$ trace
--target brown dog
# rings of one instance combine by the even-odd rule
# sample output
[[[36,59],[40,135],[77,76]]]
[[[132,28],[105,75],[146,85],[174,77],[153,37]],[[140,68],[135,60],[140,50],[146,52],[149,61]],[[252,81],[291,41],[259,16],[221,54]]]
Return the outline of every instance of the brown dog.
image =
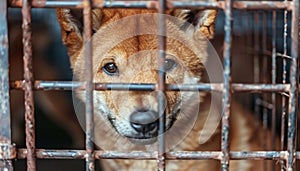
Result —
[[[157,16],[155,10],[129,9],[94,9],[92,13],[93,47],[93,74],[95,82],[131,83],[156,83],[158,78],[157,73]],[[140,91],[95,91],[94,95],[95,119],[95,143],[104,150],[116,150],[123,151],[142,150],[149,151],[154,150],[157,142],[157,121],[158,117],[156,92]],[[166,82],[170,84],[191,84],[200,82],[201,76],[205,69],[205,63],[208,56],[207,49],[209,45],[205,38],[212,38],[214,33],[214,22],[217,14],[216,10],[172,10],[167,12],[168,16],[166,20],[167,31],[166,38]],[[171,91],[166,93],[166,113],[168,133],[166,132],[168,150],[181,151],[220,151],[220,105],[211,103],[209,97],[195,92],[175,92]],[[82,15],[80,11],[65,9],[58,9],[57,13],[62,32],[62,40],[68,48],[71,63],[75,77],[80,80],[84,80],[85,75],[84,64],[82,27]],[[251,115],[233,103],[232,110],[230,150],[237,151],[246,151],[259,150],[259,145],[253,137],[253,127],[254,121]],[[108,170],[156,170],[156,161],[120,160],[104,160],[104,167]],[[185,161],[167,161],[167,170],[220,170],[220,162],[216,160],[199,161],[195,160]],[[248,161],[231,161],[229,169],[238,171],[263,170],[262,161]],[[84,101],[83,93],[78,93],[78,97]],[[185,21],[193,24],[188,25]]]

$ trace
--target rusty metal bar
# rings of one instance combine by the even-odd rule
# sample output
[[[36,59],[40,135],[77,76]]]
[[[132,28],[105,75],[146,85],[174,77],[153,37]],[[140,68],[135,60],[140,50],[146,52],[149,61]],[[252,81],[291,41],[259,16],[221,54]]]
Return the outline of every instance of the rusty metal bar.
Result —
[[[84,7],[83,10],[84,32],[83,36],[84,44],[85,65],[86,73],[85,72],[86,78],[86,86],[85,95],[86,99],[85,104],[86,129],[86,143],[85,145],[87,154],[85,159],[86,161],[86,171],[94,171],[95,169],[94,158],[94,148],[93,144],[94,136],[94,114],[93,93],[93,78],[92,49],[92,25],[91,4],[91,0],[83,0]]]
[[[223,107],[222,116],[221,137],[221,150],[222,154],[221,159],[221,167],[222,171],[228,171],[229,169],[230,154],[229,153],[229,137],[230,123],[229,125],[230,119],[230,114],[231,92],[231,71],[230,73],[231,65],[231,55],[232,29],[232,1],[230,0],[225,0],[225,7],[224,11],[225,15],[225,22],[224,29],[225,33],[224,38],[223,62],[224,67],[223,80],[224,87],[223,92],[222,103]]]
[[[231,87],[233,92],[277,92],[282,93],[290,91],[290,84],[275,84],[277,85],[269,84],[245,84],[233,83]],[[85,90],[86,88],[85,82],[71,81],[34,81],[34,90],[53,90],[57,91],[68,90]],[[122,90],[135,91],[133,90],[140,91],[152,91],[156,90],[156,84],[148,84],[126,83],[93,83],[94,90],[100,91],[111,90]],[[223,83],[203,83],[199,84],[166,84],[166,90],[171,91],[222,91],[224,86],[223,87]],[[14,81],[10,83],[10,89],[23,89],[24,85],[24,81]],[[297,90],[300,91],[300,85]]]
[[[281,123],[281,134],[280,140],[281,144],[280,145],[280,149],[283,150],[285,149],[285,142],[286,120],[287,106],[286,102],[287,98],[284,96],[283,95],[281,99],[282,100],[282,104]],[[286,10],[284,10],[283,21],[284,19],[283,28],[284,28],[283,33],[283,55],[287,55],[287,39],[288,25],[288,21],[287,17],[288,11]],[[287,80],[287,63],[286,58],[282,58],[282,83],[285,84]],[[284,160],[281,160],[280,162],[281,166],[281,170],[283,170],[285,169],[285,165]],[[288,0],[284,0],[286,1]]]
[[[0,166],[1,170],[12,171],[13,169],[11,158],[13,160],[16,156],[16,151],[15,146],[11,144],[11,122],[10,118],[9,85],[9,74],[8,69],[9,71],[8,58],[9,56],[8,51],[9,47],[8,38],[8,34],[7,11],[7,1],[0,1],[0,43],[1,41],[0,50],[0,74],[1,72],[0,79]]]
[[[254,83],[259,83],[260,79],[260,75],[259,60],[259,12],[255,11],[254,14],[254,29],[253,27],[254,31],[254,55],[253,59],[254,67],[253,74],[254,78],[252,79],[254,79]]]
[[[282,9],[291,10],[293,5],[293,1],[237,1],[232,3],[232,7],[235,9],[259,10],[267,10]],[[97,0],[93,0],[92,6],[96,8],[148,8],[155,9],[159,6],[157,1],[129,1],[123,0],[125,1]],[[215,8],[224,9],[225,5],[225,1],[214,2],[192,1],[168,1],[167,8],[197,8],[201,9],[208,8]],[[71,1],[49,0],[32,0],[32,6],[38,8],[55,8],[59,7],[72,8],[83,8],[84,4],[83,1]],[[9,3],[11,7],[22,7],[22,0],[10,0]]]
[[[32,37],[31,26],[31,4],[30,0],[24,0],[22,6],[22,20],[23,40],[22,38],[23,44],[23,48],[24,78],[24,92],[25,114],[25,126],[26,136],[27,158],[27,170],[30,171],[35,171],[36,169],[35,146],[35,128],[34,107],[33,86],[33,82],[32,57],[32,46],[31,41]]]
[[[275,84],[277,85],[269,84],[232,84],[232,87],[233,91],[237,91],[240,92],[244,91],[259,92],[286,92],[290,90],[290,85],[284,84]]]
[[[263,108],[263,113],[262,111],[263,121],[263,136],[264,138],[262,146],[264,151],[268,150],[268,147],[267,143],[268,145],[267,141],[269,137],[267,133],[268,129],[268,109],[264,107]],[[266,170],[267,171],[269,167],[268,163],[264,162],[263,166],[263,170]],[[265,101],[264,99],[263,101]]]
[[[84,150],[66,150],[58,149],[60,150],[54,149],[36,149],[36,158],[43,159],[85,159],[86,151]],[[20,159],[26,159],[27,157],[27,149],[24,149],[22,148],[17,150],[17,158]]]
[[[165,135],[164,135],[166,128],[166,122],[165,107],[166,103],[165,94],[165,80],[166,82],[165,75],[165,62],[166,38],[166,20],[165,16],[166,6],[166,0],[159,0],[158,9],[158,72],[157,92],[158,94],[158,114],[159,118],[158,135],[158,167],[158,171],[165,171]]]
[[[267,150],[268,149],[268,145],[267,141],[269,137],[270,138],[267,133],[268,129],[268,122],[269,118],[268,113],[268,109],[263,106],[262,107],[262,127],[263,135],[262,146],[263,150]],[[267,49],[267,13],[268,12],[264,11],[262,13],[262,25],[261,29],[262,35],[262,41],[258,43],[261,43],[262,50],[259,51],[266,51]],[[261,80],[263,83],[267,83],[269,81],[267,80],[268,74],[268,59],[263,53],[262,58],[262,76]],[[261,95],[263,103],[268,103],[268,101],[267,94],[263,94]],[[263,165],[263,170],[268,170],[268,165],[265,161]],[[260,65],[259,65],[255,67],[260,67]],[[259,22],[258,17],[257,19],[258,21],[256,22]],[[260,113],[259,111],[258,115]]]
[[[232,160],[243,160],[247,159],[254,160],[260,160],[265,159],[267,160],[284,159],[286,154],[286,151],[253,151],[249,152],[243,151],[236,152],[238,151],[231,151],[233,152],[229,152],[231,161]],[[170,160],[206,160],[210,159],[221,160],[221,155],[223,154],[219,151],[203,151],[199,152],[183,151],[180,151],[176,152],[167,152],[165,156],[165,159]],[[140,160],[140,156],[143,160],[155,160],[157,155],[155,154],[157,153],[138,152],[122,153],[123,152],[107,151],[103,152],[101,151],[97,151],[95,152],[98,160],[103,158],[108,159],[119,159],[121,155],[123,160],[124,159],[135,159]],[[297,152],[296,155],[297,159],[300,159],[300,152]],[[101,154],[99,155],[96,154]]]
[[[277,68],[276,63],[277,58],[276,51],[277,51],[276,46],[276,40],[277,36],[276,27],[276,21],[277,15],[276,11],[273,11],[272,14],[272,59],[271,57],[272,65],[272,69],[271,73],[272,77],[271,83],[275,85],[277,76],[276,73]],[[271,142],[276,142],[276,108],[274,107],[272,108],[272,112],[271,119],[272,117],[271,126],[271,135],[272,137]],[[276,105],[276,95],[277,94],[273,93],[271,95],[271,102],[275,107]],[[271,148],[271,150],[275,150],[275,143],[272,143]],[[274,166],[273,169],[274,171]]]
[[[95,150],[95,159],[123,159],[146,160],[157,160],[157,152],[149,152],[139,151],[127,152],[111,151],[107,151]],[[270,160],[285,159],[286,155],[287,155],[287,151],[250,151],[252,152],[244,151],[231,151],[230,154],[232,160],[243,160],[247,159],[254,160],[259,160],[263,159]],[[185,151],[178,152],[167,152],[165,157],[169,160],[205,160],[212,159],[221,160],[222,153],[219,151],[203,151],[199,152]],[[36,157],[42,159],[85,159],[86,151],[84,150],[67,150],[45,149],[36,149]],[[25,159],[27,155],[27,149],[18,149],[18,154],[17,159]],[[297,152],[295,156],[298,159],[300,159],[300,152]]]
[[[282,159],[286,153],[285,151],[253,151],[249,152],[243,151],[235,152],[237,151],[233,151],[229,152],[230,156],[230,160],[243,160],[247,159],[254,160],[259,160],[263,159],[268,160]],[[212,151],[208,152],[204,151],[200,153],[198,152],[188,152],[182,151],[184,152],[170,152],[166,155],[168,160],[202,160],[213,159],[220,160],[221,158],[222,153],[217,151],[216,152]]]
[[[127,159],[144,160],[157,160],[158,153],[156,152],[158,151],[148,152],[139,151],[125,152],[107,151],[95,151],[95,158],[98,159],[103,159],[101,158],[110,159]]]
[[[259,12],[257,11],[256,10],[253,14],[253,23],[254,21],[253,28],[253,40],[251,46],[253,46],[254,47],[250,50],[254,49],[253,53],[253,80],[255,84],[258,84],[260,81],[260,70],[259,63],[260,65],[259,56],[260,51],[259,48]],[[260,111],[259,113],[260,106],[257,102],[262,101],[261,96],[258,94],[254,94],[255,103],[254,110],[254,114],[256,118],[256,119],[260,118]],[[260,128],[260,124],[255,122],[254,129],[257,130]]]
[[[298,93],[297,89],[299,76],[298,78],[298,39],[299,29],[298,31],[299,23],[299,0],[295,0],[293,1],[294,3],[292,12],[291,39],[291,55],[293,58],[291,62],[290,71],[290,83],[291,87],[289,93],[289,105],[288,118],[287,149],[288,152],[286,166],[287,171],[291,171],[295,169],[296,171],[295,165],[295,161],[296,141],[297,119],[297,105]]]

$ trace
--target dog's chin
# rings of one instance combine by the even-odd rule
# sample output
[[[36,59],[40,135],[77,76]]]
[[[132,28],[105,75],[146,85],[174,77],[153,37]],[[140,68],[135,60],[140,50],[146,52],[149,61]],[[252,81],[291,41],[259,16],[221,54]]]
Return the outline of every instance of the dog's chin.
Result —
[[[149,145],[155,143],[157,141],[157,137],[147,138],[141,138],[137,137],[135,138],[131,137],[127,137],[131,142],[137,145]]]

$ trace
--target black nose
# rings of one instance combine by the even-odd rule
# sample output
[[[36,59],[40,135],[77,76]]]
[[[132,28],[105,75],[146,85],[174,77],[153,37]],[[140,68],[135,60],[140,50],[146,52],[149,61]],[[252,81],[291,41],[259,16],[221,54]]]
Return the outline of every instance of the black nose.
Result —
[[[158,125],[158,113],[154,111],[150,110],[137,110],[130,115],[130,120],[132,128],[134,128],[137,132],[145,134],[148,133],[154,133],[157,131]]]

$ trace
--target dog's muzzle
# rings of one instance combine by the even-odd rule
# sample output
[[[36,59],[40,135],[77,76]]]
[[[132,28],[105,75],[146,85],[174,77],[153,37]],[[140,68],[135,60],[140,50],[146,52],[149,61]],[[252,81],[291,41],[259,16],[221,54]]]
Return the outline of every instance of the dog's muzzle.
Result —
[[[130,125],[135,131],[136,132],[130,135],[125,135],[130,141],[136,144],[145,145],[155,143],[157,139],[158,133],[159,118],[159,114],[155,111],[146,109],[139,109],[130,114],[130,118],[129,116]],[[169,121],[167,125],[166,124],[166,129],[165,131],[169,130],[173,125],[177,119],[177,117],[180,112],[181,101],[179,101],[174,107],[169,116],[168,117]],[[117,130],[115,126],[115,119],[117,118],[112,117],[108,117],[108,119],[114,128]]]

